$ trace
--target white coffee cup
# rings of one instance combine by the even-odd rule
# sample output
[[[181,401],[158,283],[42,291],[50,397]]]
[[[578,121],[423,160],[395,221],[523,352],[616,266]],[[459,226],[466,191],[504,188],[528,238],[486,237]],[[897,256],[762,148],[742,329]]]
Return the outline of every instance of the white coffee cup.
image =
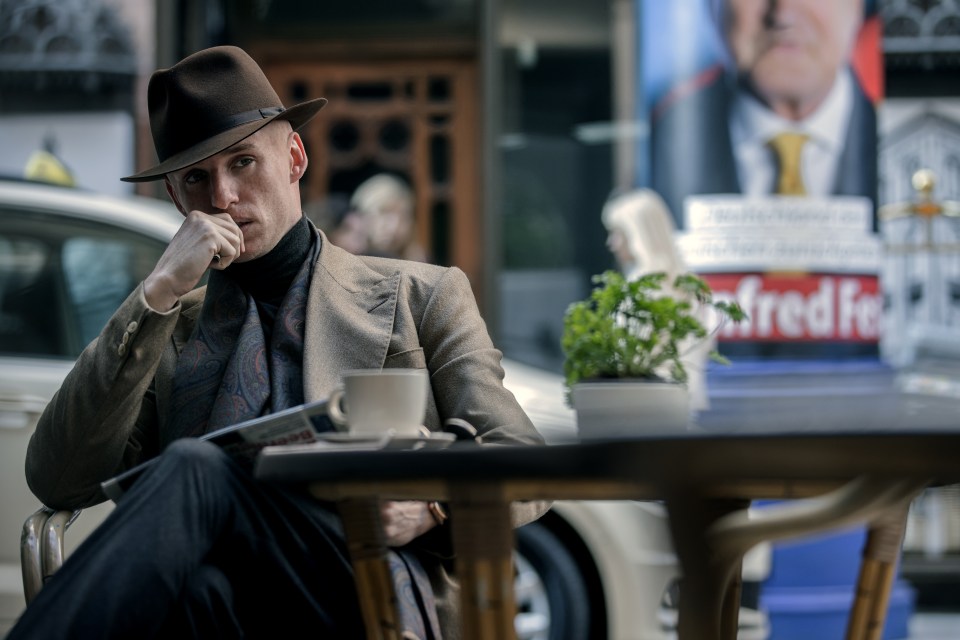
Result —
[[[328,401],[328,414],[337,430],[363,436],[380,435],[390,435],[404,437],[417,437],[422,433],[428,395],[429,378],[426,369],[360,369],[345,371],[342,375],[342,382],[333,392]]]

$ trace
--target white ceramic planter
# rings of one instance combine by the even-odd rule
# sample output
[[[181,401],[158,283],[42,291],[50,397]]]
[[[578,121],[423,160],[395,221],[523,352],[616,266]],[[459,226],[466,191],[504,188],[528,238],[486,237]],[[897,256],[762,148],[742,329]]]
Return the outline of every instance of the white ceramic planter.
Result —
[[[615,438],[685,432],[690,424],[689,394],[685,386],[679,384],[644,380],[623,379],[606,381],[582,382],[574,385],[572,397],[577,416],[578,429],[581,439],[592,439]]]

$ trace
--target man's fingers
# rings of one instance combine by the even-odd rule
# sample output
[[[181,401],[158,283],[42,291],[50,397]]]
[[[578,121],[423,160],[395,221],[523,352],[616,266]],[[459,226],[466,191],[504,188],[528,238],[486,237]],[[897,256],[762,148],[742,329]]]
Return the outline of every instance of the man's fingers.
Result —
[[[192,228],[191,235],[197,243],[197,247],[206,247],[207,268],[223,269],[230,265],[243,251],[243,236],[239,227],[227,213],[208,214],[201,211],[193,211],[187,216],[188,222]]]
[[[418,501],[384,501],[381,506],[381,520],[388,546],[394,547],[402,546],[432,528],[435,524],[425,503]]]

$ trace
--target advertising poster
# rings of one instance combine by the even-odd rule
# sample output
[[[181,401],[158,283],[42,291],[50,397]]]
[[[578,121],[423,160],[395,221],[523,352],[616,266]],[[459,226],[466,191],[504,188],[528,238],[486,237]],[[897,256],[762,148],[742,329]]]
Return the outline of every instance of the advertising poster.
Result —
[[[881,26],[875,3],[864,0],[678,0],[669,3],[643,0],[642,66],[644,105],[650,124],[648,185],[662,197],[675,221],[680,252],[689,269],[705,276],[719,296],[738,299],[751,320],[720,332],[720,350],[729,354],[778,358],[828,358],[876,354],[883,308],[879,277],[883,247],[877,232],[877,108],[883,96]]]

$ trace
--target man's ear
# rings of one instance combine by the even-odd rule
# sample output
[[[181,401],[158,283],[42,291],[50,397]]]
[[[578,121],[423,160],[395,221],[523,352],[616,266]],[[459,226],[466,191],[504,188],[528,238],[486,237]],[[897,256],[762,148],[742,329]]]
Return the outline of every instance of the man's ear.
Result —
[[[169,196],[178,210],[179,210],[182,215],[186,216],[186,213],[180,203],[177,197],[174,189],[168,177],[164,177],[164,182],[166,190]]]
[[[292,132],[290,140],[291,163],[290,172],[291,182],[298,182],[304,175],[308,165],[308,160],[305,148],[300,135],[296,132]]]

